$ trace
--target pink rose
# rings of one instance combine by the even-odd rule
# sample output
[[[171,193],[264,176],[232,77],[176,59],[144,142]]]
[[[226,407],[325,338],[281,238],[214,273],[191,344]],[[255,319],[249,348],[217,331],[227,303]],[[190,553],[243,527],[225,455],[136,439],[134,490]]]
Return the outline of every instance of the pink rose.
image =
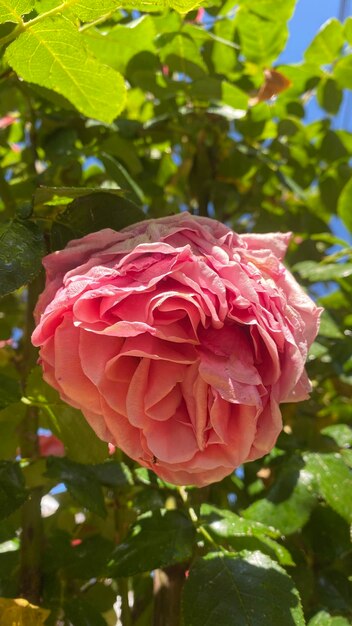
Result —
[[[47,256],[44,261],[47,275],[46,287],[37,304],[37,327],[33,334],[33,344],[39,347],[45,380],[59,391],[62,398],[81,410],[99,437],[117,446],[142,465],[152,469],[163,479],[178,484],[205,485],[221,479],[242,463],[262,456],[273,447],[282,427],[279,403],[300,401],[308,397],[310,386],[304,367],[309,347],[316,336],[320,311],[281,263],[291,234],[237,235],[219,221],[183,214],[138,223],[119,232],[107,229],[70,242],[65,249]]]

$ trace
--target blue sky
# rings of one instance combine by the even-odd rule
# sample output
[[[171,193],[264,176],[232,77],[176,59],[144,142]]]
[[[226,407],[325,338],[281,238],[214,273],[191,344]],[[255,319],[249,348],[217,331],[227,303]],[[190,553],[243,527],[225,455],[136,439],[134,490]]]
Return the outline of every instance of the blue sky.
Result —
[[[299,63],[303,57],[303,53],[322,25],[330,18],[335,17],[339,18],[343,6],[344,18],[352,14],[352,0],[298,0],[294,15],[289,24],[290,32],[290,36],[286,47],[280,57],[280,63]],[[339,113],[334,120],[334,128],[344,128],[352,131],[352,93],[346,93]],[[307,119],[310,121],[325,116],[314,101],[308,106]]]
[[[290,37],[286,47],[280,58],[280,63],[299,63],[302,59],[304,51],[307,47],[323,23],[332,17],[340,17],[341,6],[344,6],[344,18],[352,14],[352,0],[310,0],[298,0],[294,15],[289,25],[290,29]],[[334,128],[346,128],[352,132],[352,93],[347,91],[339,113],[334,120]],[[334,233],[347,241],[352,242],[351,236],[340,220],[339,221],[336,217],[332,226]],[[314,100],[308,107],[307,116],[308,120],[312,120],[326,115],[319,107]]]
[[[299,0],[293,17],[290,23],[290,37],[287,46],[280,59],[284,63],[298,62],[302,60],[303,53],[323,23],[331,17],[338,17],[341,3],[341,0]],[[350,14],[350,6],[351,2],[347,0],[345,15]]]

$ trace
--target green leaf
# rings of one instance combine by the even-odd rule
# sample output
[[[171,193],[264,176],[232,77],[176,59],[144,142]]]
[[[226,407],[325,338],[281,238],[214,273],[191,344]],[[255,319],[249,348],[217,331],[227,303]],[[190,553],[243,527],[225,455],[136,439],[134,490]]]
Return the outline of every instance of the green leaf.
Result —
[[[279,3],[274,0],[239,0],[238,4],[243,7],[260,16],[266,20],[279,21],[286,22],[291,18],[296,4],[296,0],[283,0]]]
[[[349,524],[337,513],[323,502],[313,512],[311,517],[304,529],[304,541],[309,543],[311,549],[316,555],[316,563],[318,567],[330,566],[342,559],[351,552],[351,545]]]
[[[334,616],[329,615],[326,611],[321,611],[317,614],[309,621],[308,626],[350,626],[350,621],[342,616]]]
[[[238,14],[237,24],[241,45],[241,52],[247,59],[261,65],[270,64],[280,53],[284,48],[288,35],[287,26],[280,21],[276,22],[262,19],[256,15],[250,13],[245,10],[240,10]]]
[[[96,193],[78,198],[72,202],[64,213],[60,214],[58,223],[54,223],[52,231],[53,244],[55,248],[64,247],[71,239],[84,236],[86,234],[97,231],[104,228],[110,228],[119,230],[129,225],[143,220],[145,216],[141,209],[131,202],[113,193],[102,191],[97,191]]]
[[[319,336],[326,337],[334,339],[340,339],[344,337],[339,327],[335,321],[327,311],[323,311],[320,321]]]
[[[66,458],[48,457],[47,462],[47,471],[46,475],[51,478],[55,479],[59,482],[64,482],[70,494],[82,505],[94,513],[101,517],[106,517],[106,512],[103,493],[100,484],[90,466],[77,463]]]
[[[309,466],[305,466],[301,460],[296,459],[282,467],[280,472],[276,480],[265,498],[259,499],[242,512],[244,518],[255,520],[262,523],[279,529],[283,534],[288,535],[300,530],[308,520],[312,510],[316,504],[317,500],[315,492],[315,477]]]
[[[71,579],[77,578],[85,580],[102,576],[106,570],[106,565],[110,557],[112,551],[114,547],[114,543],[102,536],[97,534],[84,538],[82,542],[70,549],[70,557],[64,565],[63,568],[66,576]]]
[[[26,408],[24,404],[20,402],[8,405],[7,408],[0,411],[0,458],[13,458],[16,456],[19,445],[19,423],[23,420]]]
[[[241,555],[211,553],[200,559],[192,566],[184,587],[182,606],[185,626],[229,626],[233,624],[237,626],[304,626],[305,622],[299,595],[291,579],[277,563],[259,552],[246,552]]]
[[[141,516],[133,526],[125,541],[116,548],[113,554],[108,569],[111,576],[131,576],[143,572],[185,561],[191,558],[195,539],[195,530],[190,519],[177,510],[164,510],[160,511],[153,511]]]
[[[248,106],[248,96],[242,90],[226,81],[222,81],[216,78],[207,77],[196,80],[192,83],[190,90],[191,93],[194,98],[198,99],[220,102],[218,103],[223,103],[235,109],[247,110]]]
[[[145,200],[143,191],[130,175],[125,167],[111,156],[105,153],[101,153],[100,159],[104,165],[107,173],[120,187],[126,190],[126,195],[128,195],[132,202],[138,203],[142,204]]]
[[[317,91],[317,99],[320,106],[333,116],[338,113],[340,106],[342,102],[342,90],[338,85],[336,80],[330,77],[327,77],[319,83]]]
[[[117,0],[91,0],[88,2],[76,1],[73,5],[71,9],[72,11],[81,21],[86,22],[94,21],[100,17],[105,15],[118,8],[121,7],[121,3]]]
[[[44,381],[42,375],[42,371],[40,367],[35,367],[29,375],[26,388],[26,394],[29,401],[35,405],[40,406],[45,419],[45,426],[49,428],[63,442],[67,454],[70,459],[79,463],[98,463],[106,459],[108,455],[107,444],[101,441],[87,422],[80,411],[71,407],[61,401],[57,392]]]
[[[100,483],[106,486],[115,487],[125,487],[133,484],[132,474],[128,467],[124,463],[120,463],[116,461],[110,460],[104,463],[91,466],[91,469]]]
[[[323,24],[319,31],[305,52],[305,59],[309,62],[315,63],[319,65],[326,65],[332,63],[338,55],[344,43],[343,28],[341,23],[335,18],[332,18]]]
[[[352,472],[345,464],[340,454],[317,454],[309,453],[305,455],[305,459],[309,465],[310,471],[314,472],[314,477],[318,483],[321,494],[329,505],[333,509],[343,517],[347,522],[352,523]]]
[[[227,548],[231,547],[239,551],[244,550],[259,551],[263,552],[276,559],[283,565],[293,565],[292,557],[286,549],[275,541],[280,535],[279,531],[273,528],[252,520],[243,518],[228,510],[222,510],[207,504],[202,504],[201,508],[202,524],[216,540]]]
[[[84,39],[90,49],[98,59],[110,66],[119,71],[124,72],[130,60],[137,54],[148,51],[154,53],[156,49],[154,42],[157,33],[156,28],[151,16],[145,16],[126,25],[119,24],[113,27],[108,33],[102,34],[99,30],[91,28],[84,32]]]
[[[0,296],[5,295],[17,289],[32,280],[40,270],[41,266],[41,260],[45,252],[43,234],[34,222],[14,220],[0,226]]]
[[[334,67],[334,71],[333,72],[336,79],[341,88],[345,89],[352,89],[352,56],[351,54],[338,61]]]
[[[14,41],[9,46],[6,51],[6,59],[9,64],[20,77],[27,81],[52,89],[65,97],[84,115],[110,123],[122,109],[125,103],[126,91],[123,78],[113,69],[100,63],[85,50],[83,39],[72,22],[61,16],[55,16],[39,22],[31,26]]]
[[[22,16],[28,13],[32,10],[34,4],[33,0],[0,0],[0,23],[11,22],[20,23],[22,20]]]
[[[0,411],[10,405],[20,401],[22,395],[20,387],[18,380],[10,377],[0,372]]]
[[[159,11],[162,9],[167,9],[171,8],[181,13],[186,13],[199,6],[202,4],[202,0],[133,0],[122,0],[119,4],[120,8],[132,9],[140,11]]]
[[[101,614],[95,607],[81,599],[74,599],[64,605],[65,616],[73,626],[107,626],[107,623]]]
[[[8,461],[0,461],[0,519],[6,518],[8,516],[23,504],[29,495],[26,491],[23,475],[18,464]]]
[[[339,215],[348,229],[352,232],[352,177],[343,188],[338,201],[337,211]],[[352,64],[351,69],[352,71]]]
[[[332,438],[336,443],[336,444],[342,448],[347,447],[352,447],[352,428],[346,424],[333,424],[325,427],[321,432],[322,434]]]
[[[161,61],[168,66],[171,73],[176,72],[180,72],[193,79],[201,78],[206,74],[207,70],[203,57],[195,42],[188,34],[180,33],[168,33],[158,38],[157,42],[160,49],[159,52]]]
[[[352,44],[352,17],[348,17],[345,21],[344,26],[344,34],[348,43],[351,44]]]
[[[336,263],[317,263],[313,261],[303,261],[294,265],[293,269],[299,273],[302,278],[307,279],[311,282],[329,281],[344,278],[350,276],[352,273],[352,262],[342,263],[344,262]]]

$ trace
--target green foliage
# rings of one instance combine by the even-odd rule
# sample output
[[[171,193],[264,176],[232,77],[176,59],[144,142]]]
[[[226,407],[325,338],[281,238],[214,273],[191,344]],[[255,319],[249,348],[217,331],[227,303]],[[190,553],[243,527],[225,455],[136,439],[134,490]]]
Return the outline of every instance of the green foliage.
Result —
[[[165,606],[181,604],[183,625],[342,626],[351,623],[352,421],[352,250],[351,245],[352,207],[352,130],[341,127],[346,108],[346,91],[352,89],[352,18],[342,24],[334,18],[325,23],[308,47],[300,64],[280,66],[280,55],[287,41],[295,0],[209,0],[101,1],[19,0],[0,4],[0,328],[0,598],[24,596],[50,610],[47,626],[97,626],[116,623],[112,606],[119,597],[123,626],[166,624]],[[310,350],[307,367],[313,390],[306,403],[282,405],[284,429],[273,451],[218,483],[201,490],[175,488],[97,439],[81,412],[65,404],[43,380],[36,352],[30,345],[33,306],[40,290],[41,260],[45,253],[64,247],[69,240],[103,228],[120,229],[143,219],[172,214],[184,209],[228,223],[236,232],[294,232],[286,260],[296,277],[325,309],[318,338]],[[23,566],[29,554],[37,593],[25,589]],[[321,108],[313,122],[306,109],[315,98]],[[47,430],[59,440],[43,439]]]
[[[0,461],[0,518],[2,519],[8,516],[20,506],[27,499],[28,493],[26,492],[24,480],[22,473],[17,463],[15,463],[8,461]]]
[[[166,510],[147,513],[140,517],[131,528],[128,536],[115,550],[111,556],[111,560],[108,565],[108,570],[111,575],[119,577],[133,575],[176,563],[186,561],[191,558],[195,534],[195,530],[190,519],[182,513],[176,510]]]
[[[286,572],[274,561],[259,552],[233,554],[211,553],[195,562],[185,585],[183,607],[184,621],[190,626],[229,624],[235,615],[238,626],[250,624],[254,626],[281,626],[282,624],[304,626],[305,622],[298,593]]]
[[[71,21],[63,17],[55,16],[35,24],[8,46],[6,54],[6,60],[19,76],[29,82],[51,89],[64,96],[83,114],[111,123],[124,106],[125,96],[125,88],[123,78],[112,69],[99,63],[95,58],[89,56],[85,50],[79,34]]]
[[[43,234],[36,224],[28,220],[24,221],[17,220],[13,220],[0,226],[0,241],[1,245],[0,256],[0,294],[5,295],[13,291],[29,281],[40,271],[41,265],[41,260],[44,253],[44,249]]]

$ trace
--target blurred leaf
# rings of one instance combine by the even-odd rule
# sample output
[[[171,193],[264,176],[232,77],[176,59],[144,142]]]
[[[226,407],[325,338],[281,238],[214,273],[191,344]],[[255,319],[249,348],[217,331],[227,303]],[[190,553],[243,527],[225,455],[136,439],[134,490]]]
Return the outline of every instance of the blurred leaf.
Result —
[[[20,401],[22,395],[20,385],[18,380],[11,378],[4,373],[0,372],[0,411],[10,405]]]
[[[262,523],[276,528],[286,535],[294,533],[304,526],[308,519],[317,501],[314,489],[315,483],[315,478],[309,466],[307,467],[298,459],[284,465],[278,475],[276,480],[265,498],[257,500],[241,513],[247,519],[252,519]]]
[[[334,617],[330,615],[325,611],[321,611],[317,614],[309,621],[308,626],[350,626],[350,621],[343,617],[337,616]]]
[[[63,442],[67,455],[74,461],[81,463],[97,463],[106,459],[108,455],[107,444],[101,441],[90,426],[80,411],[62,402],[56,390],[49,386],[43,379],[42,371],[40,367],[35,367],[29,375],[26,388],[26,393],[29,400],[36,405],[41,406],[46,419],[45,425]]]
[[[148,513],[138,519],[132,527],[128,536],[114,551],[108,568],[109,574],[115,577],[124,577],[185,561],[191,558],[195,539],[195,530],[190,519],[177,510],[164,510]]]
[[[330,566],[336,562],[341,562],[349,553],[352,554],[352,549],[350,537],[350,532],[348,523],[333,510],[324,503],[323,503],[314,510],[310,519],[304,530],[304,537],[316,555],[315,559],[317,567]]]
[[[346,56],[337,62],[334,68],[334,76],[341,88],[345,89],[352,89],[352,54]]]
[[[340,106],[342,102],[342,91],[335,79],[328,77],[324,80],[320,81],[317,91],[317,99],[320,106],[333,116],[338,113]]]
[[[352,231],[352,179],[351,177],[344,187],[339,198],[338,204],[337,211],[339,215],[349,230]]]
[[[29,221],[24,221],[14,220],[0,226],[0,296],[5,295],[17,289],[33,279],[40,270],[41,266],[41,259],[45,252],[42,232],[37,225]]]
[[[102,489],[90,466],[77,463],[66,458],[48,457],[47,462],[47,470],[46,475],[51,478],[55,479],[59,482],[64,482],[69,492],[75,500],[85,507],[101,517],[106,517],[106,511]]]
[[[343,447],[352,447],[352,428],[346,424],[332,424],[322,429],[321,433],[332,438],[336,442],[338,446]]]
[[[89,29],[84,32],[84,39],[90,49],[99,60],[119,71],[125,72],[129,61],[137,54],[148,51],[154,53],[156,49],[154,39],[157,34],[155,24],[150,16],[146,15],[125,25],[118,24],[109,30],[109,32],[103,34],[98,29]]]
[[[205,75],[207,69],[199,49],[194,41],[188,34],[180,33],[168,33],[158,38],[158,44],[160,46],[160,57],[163,63],[167,64],[171,73],[175,72],[179,72],[193,79],[199,78]]]
[[[336,18],[332,18],[323,24],[319,31],[305,52],[305,58],[308,62],[312,62],[321,65],[325,65],[333,62],[336,58],[344,43],[343,28],[340,22]]]
[[[340,329],[338,325],[327,311],[324,311],[320,319],[320,323],[319,334],[320,336],[335,339],[339,339],[343,338],[343,334]]]
[[[344,34],[349,44],[352,44],[352,17],[347,17],[344,24]]]
[[[260,16],[266,20],[275,21],[280,21],[285,22],[291,18],[295,7],[295,0],[282,0],[279,5],[275,0],[239,0],[239,5],[248,9],[252,12]]]
[[[87,54],[79,33],[71,21],[61,16],[50,17],[31,26],[8,46],[6,53],[7,62],[18,75],[25,80],[52,89],[68,99],[82,114],[110,123],[122,109],[125,103],[125,87],[123,78],[116,71],[101,63]]]
[[[346,465],[340,455],[336,454],[318,454],[308,453],[304,456],[309,466],[310,470],[314,472],[314,476],[318,483],[321,494],[329,505],[348,522],[352,524],[352,472]]]
[[[50,614],[49,610],[41,608],[30,603],[26,600],[22,598],[0,598],[0,626],[44,626],[45,621]]]
[[[301,277],[307,279],[312,282],[327,281],[338,279],[350,276],[352,273],[352,262],[326,263],[322,263],[320,264],[313,261],[303,261],[296,264],[293,269],[298,272]]]
[[[215,626],[232,624],[235,615],[236,626],[289,626],[304,626],[305,622],[298,592],[295,588],[291,579],[277,563],[259,552],[245,552],[240,555],[232,554],[210,553],[193,564],[185,584],[183,595],[183,615],[186,626]]]
[[[240,38],[241,47],[241,51],[248,61],[252,61],[260,65],[269,65],[273,59],[277,57],[284,47],[287,39],[288,33],[286,25],[280,21],[274,22],[261,18],[254,13],[250,13],[245,10],[240,10],[237,19],[237,26]]]
[[[81,599],[74,599],[64,605],[65,615],[69,619],[72,626],[107,626],[107,622],[103,617],[96,609],[95,607]]]
[[[106,570],[106,566],[114,546],[114,543],[99,535],[94,535],[78,541],[77,545],[70,545],[69,558],[63,566],[65,576],[71,579],[77,578],[83,580],[87,580],[101,576]],[[60,549],[60,540],[57,544],[57,549]],[[55,560],[55,551],[53,555]]]
[[[23,475],[19,466],[18,463],[7,461],[0,461],[0,519],[6,518],[9,515],[24,503],[28,496],[25,487]]]

